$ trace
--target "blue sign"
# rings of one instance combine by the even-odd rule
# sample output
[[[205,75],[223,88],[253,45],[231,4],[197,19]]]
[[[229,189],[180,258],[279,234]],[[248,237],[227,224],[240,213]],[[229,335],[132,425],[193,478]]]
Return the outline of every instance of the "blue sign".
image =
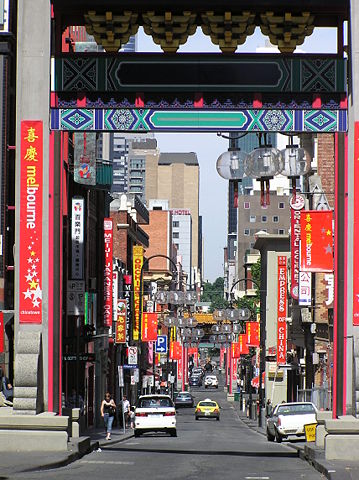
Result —
[[[165,335],[159,335],[157,338],[157,340],[155,346],[155,353],[158,353],[163,354],[167,353],[167,336]]]

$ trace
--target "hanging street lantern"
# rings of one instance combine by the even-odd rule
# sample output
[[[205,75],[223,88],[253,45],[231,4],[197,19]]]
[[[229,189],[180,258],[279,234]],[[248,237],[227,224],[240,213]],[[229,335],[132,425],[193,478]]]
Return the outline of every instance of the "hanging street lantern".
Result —
[[[299,148],[298,145],[294,145],[291,136],[290,139],[290,144],[285,147],[281,152],[284,164],[283,169],[281,173],[285,176],[292,180],[292,187],[294,200],[296,196],[296,179],[301,176],[305,175],[310,171],[311,167],[311,160],[310,156],[308,152],[302,148]]]
[[[248,155],[239,149],[235,149],[229,148],[227,152],[222,153],[218,158],[216,164],[216,168],[219,175],[223,178],[234,184],[234,208],[238,208],[238,183],[242,180],[245,175],[245,165]]]
[[[269,187],[269,181],[276,175],[282,172],[283,168],[283,159],[280,150],[270,146],[262,146],[257,148],[250,153],[245,164],[245,173],[247,176],[260,181],[261,187],[261,206],[265,206],[270,204]]]

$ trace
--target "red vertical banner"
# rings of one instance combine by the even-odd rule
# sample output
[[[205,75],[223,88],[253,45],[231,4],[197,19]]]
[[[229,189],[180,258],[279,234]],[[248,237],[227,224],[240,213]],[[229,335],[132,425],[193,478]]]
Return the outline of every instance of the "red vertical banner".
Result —
[[[42,234],[43,200],[43,121],[21,121],[21,137],[20,196],[19,257],[19,322],[42,324]]]
[[[255,347],[259,347],[260,343],[260,328],[259,322],[247,322],[246,325],[246,342],[248,346]]]
[[[110,327],[112,326],[113,312],[113,220],[110,218],[104,218],[104,287],[104,326]]]
[[[141,299],[142,292],[140,290],[142,289],[141,282],[141,274],[143,263],[143,246],[133,246],[133,285],[134,307],[134,311],[133,334],[133,340],[138,341],[140,336]]]
[[[308,272],[333,272],[333,236],[332,225],[333,215],[332,211],[302,210],[301,213],[301,227],[300,270]]]
[[[126,324],[127,308],[127,304],[126,300],[121,300],[120,298],[117,302],[116,323],[116,334],[115,339],[116,343],[126,343]]]
[[[240,355],[244,355],[249,353],[249,349],[247,343],[247,335],[245,334],[240,334],[238,337],[239,349]]]
[[[183,379],[183,361],[182,356],[181,358],[177,360],[177,380],[182,383]]]
[[[240,343],[238,342],[232,342],[231,345],[231,358],[239,358],[241,353],[240,352]]]
[[[182,351],[184,348],[182,349],[182,345],[177,341],[173,341],[171,342],[170,343],[170,359],[173,360],[178,360],[182,358]]]
[[[224,357],[225,349],[222,347],[220,347],[220,368],[223,369],[224,367]]]
[[[143,342],[157,341],[157,335],[158,317],[157,313],[153,313],[143,312],[142,318],[141,333],[141,338]]]
[[[296,196],[292,196],[290,201],[291,213],[291,298],[298,300],[299,294],[299,281],[300,259],[300,254],[301,218],[300,211],[304,208],[305,204],[305,198],[298,194]]]
[[[277,365],[286,364],[287,342],[287,327],[286,323],[287,309],[287,256],[278,256],[278,284],[277,307]]]
[[[359,183],[359,122],[355,122],[354,145],[354,184],[356,187],[354,190],[354,206],[353,204],[354,211],[353,215],[354,219],[353,231],[354,245],[357,245],[359,237],[359,191],[357,187]],[[359,249],[354,247],[353,252],[353,326],[359,326]]]
[[[4,322],[3,313],[4,312],[0,311],[0,353],[3,353],[5,349],[4,340]]]
[[[233,391],[237,383],[237,374],[238,362],[238,358],[232,358],[232,389]]]

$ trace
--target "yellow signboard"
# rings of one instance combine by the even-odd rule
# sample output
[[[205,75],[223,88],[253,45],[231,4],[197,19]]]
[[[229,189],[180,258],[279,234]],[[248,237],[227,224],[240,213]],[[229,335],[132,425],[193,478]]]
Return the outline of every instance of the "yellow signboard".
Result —
[[[140,313],[141,305],[141,284],[141,272],[143,264],[143,246],[133,246],[133,272],[134,306],[134,311],[133,334],[133,340],[138,341],[140,334],[140,319],[141,311]]]
[[[305,431],[306,441],[309,442],[315,442],[316,438],[316,429],[317,423],[312,423],[314,424],[308,424],[303,427],[305,427]]]

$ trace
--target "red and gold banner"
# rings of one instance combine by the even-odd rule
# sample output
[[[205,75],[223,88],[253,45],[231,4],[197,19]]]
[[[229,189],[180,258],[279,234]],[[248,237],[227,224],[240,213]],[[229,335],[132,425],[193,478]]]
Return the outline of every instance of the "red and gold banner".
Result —
[[[147,342],[156,341],[157,339],[158,314],[156,313],[152,313],[144,312],[142,316],[141,335],[141,339],[143,342]]]
[[[238,336],[238,340],[239,346],[240,355],[244,355],[249,353],[249,349],[247,344],[246,342],[247,338],[246,334],[242,334]]]
[[[224,359],[225,349],[222,347],[220,347],[220,368],[223,369],[224,367]]]
[[[104,218],[104,253],[105,257],[104,262],[104,326],[110,327],[112,326],[113,312],[113,220],[110,218]]]
[[[183,362],[182,357],[177,360],[177,380],[181,382],[182,382],[183,378]]]
[[[331,211],[317,211],[312,210],[308,211],[301,211],[301,266],[299,270],[309,272],[333,272],[333,238],[332,225],[333,215]]]
[[[115,339],[116,343],[126,343],[126,324],[127,308],[127,304],[126,300],[119,299],[117,302],[116,328],[116,335]]]
[[[42,237],[43,203],[43,121],[21,121],[21,130],[20,201],[19,209],[20,213],[19,242],[19,322],[42,324]]]
[[[237,386],[237,374],[238,362],[238,358],[232,358],[232,392]]]
[[[304,208],[305,204],[305,198],[298,194],[296,196],[292,196],[290,201],[291,213],[291,298],[298,300],[299,296],[299,282],[300,260],[300,241],[301,231],[300,220],[301,216],[300,211]]]
[[[172,341],[171,343],[170,341],[170,359],[173,360],[178,360],[182,359],[182,346],[180,342],[176,341]]]
[[[232,342],[231,347],[231,357],[232,359],[239,358],[241,354],[240,349],[240,343],[238,342]]]
[[[140,293],[141,285],[141,272],[143,264],[143,246],[133,246],[133,284],[134,306],[134,311],[133,334],[133,340],[138,341],[140,336],[140,325],[141,291]]]
[[[247,345],[253,347],[259,347],[260,345],[260,326],[259,322],[247,322],[246,325],[246,337],[247,335],[246,341]]]
[[[277,365],[286,364],[287,342],[287,327],[286,323],[287,309],[287,256],[278,256],[278,274],[277,319]]]

